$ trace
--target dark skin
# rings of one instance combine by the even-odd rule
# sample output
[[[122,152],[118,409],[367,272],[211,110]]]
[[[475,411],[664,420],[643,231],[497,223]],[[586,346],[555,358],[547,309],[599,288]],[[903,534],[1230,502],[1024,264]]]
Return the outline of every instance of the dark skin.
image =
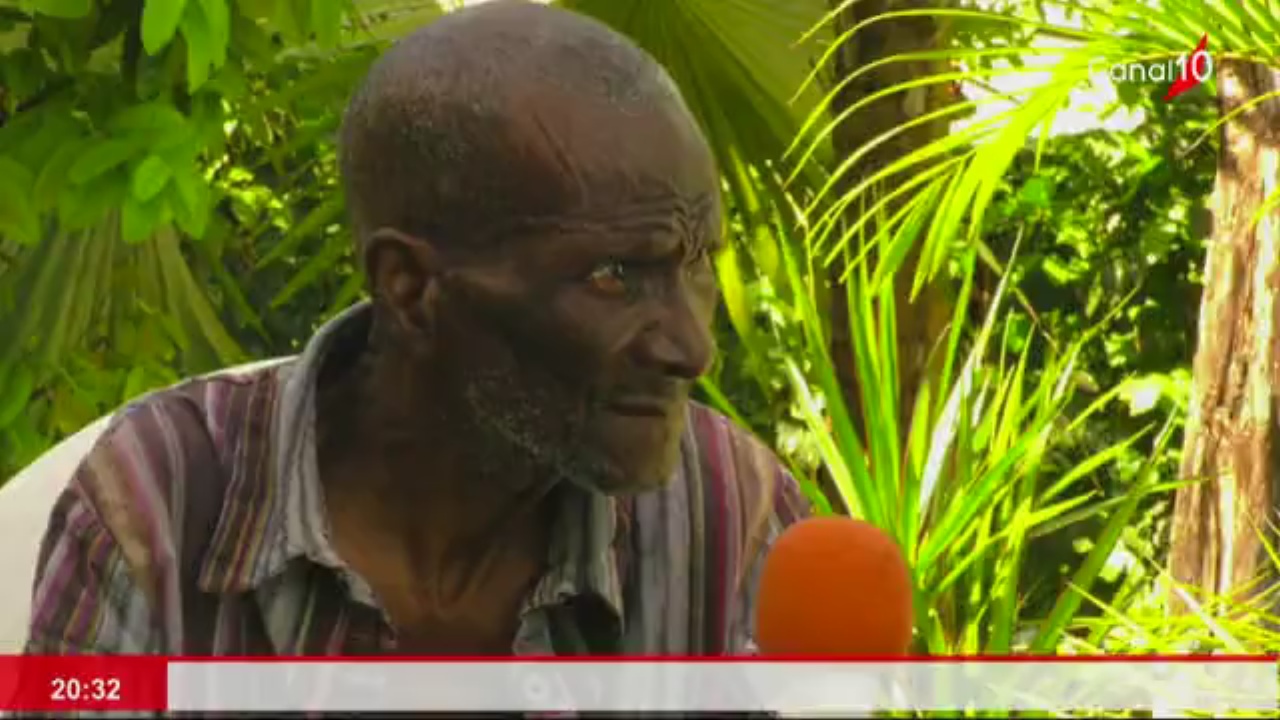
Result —
[[[512,101],[508,139],[525,151],[505,169],[533,187],[554,187],[565,200],[556,212],[507,219],[501,243],[473,249],[383,226],[369,234],[363,248],[376,309],[371,342],[358,360],[320,391],[320,463],[336,550],[373,588],[397,633],[397,652],[415,654],[509,654],[522,600],[544,571],[558,494],[569,488],[617,495],[660,488],[678,460],[688,397],[693,381],[707,369],[714,352],[710,329],[717,294],[710,258],[720,240],[718,178],[702,137],[681,103],[660,97],[639,114],[549,87],[525,88]]]

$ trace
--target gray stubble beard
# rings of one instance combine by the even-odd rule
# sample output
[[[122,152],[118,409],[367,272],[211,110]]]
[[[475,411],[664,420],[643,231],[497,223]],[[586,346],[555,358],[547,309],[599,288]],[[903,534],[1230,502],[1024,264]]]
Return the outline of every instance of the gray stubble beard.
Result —
[[[551,486],[565,483],[589,492],[601,492],[616,485],[621,470],[591,450],[586,431],[587,419],[580,408],[577,412],[557,411],[557,401],[548,393],[529,389],[504,372],[489,372],[470,379],[464,391],[466,408],[477,431],[480,451],[476,459],[486,477],[526,478],[528,469],[532,468],[539,482]],[[559,433],[546,432],[551,428],[562,429]]]

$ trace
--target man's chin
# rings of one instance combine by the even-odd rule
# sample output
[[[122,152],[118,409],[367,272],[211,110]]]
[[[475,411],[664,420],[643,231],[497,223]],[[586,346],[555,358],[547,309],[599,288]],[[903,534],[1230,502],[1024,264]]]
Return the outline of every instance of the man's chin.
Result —
[[[662,489],[668,485],[674,477],[679,458],[678,448],[662,448],[646,454],[631,452],[627,453],[633,460],[622,458],[584,463],[575,463],[576,467],[564,469],[564,478],[579,488],[612,496],[629,496]],[[655,462],[655,456],[662,458],[659,462]]]
[[[671,417],[630,417],[610,412],[595,417],[588,427],[584,441],[584,450],[589,459],[584,466],[596,471],[583,474],[581,486],[610,495],[632,495],[661,489],[670,483],[680,461],[684,423],[682,413],[678,419]]]
[[[681,455],[680,449],[684,423],[664,418],[631,418],[610,413],[574,423],[568,431],[561,430],[548,434],[548,422],[513,422],[511,418],[495,412],[479,413],[479,426],[487,440],[483,445],[482,461],[497,467],[529,463],[578,488],[613,496],[635,495],[664,488],[672,480]]]
[[[638,495],[661,489],[669,485],[674,475],[673,471],[661,475],[633,476],[586,479],[572,481],[575,486],[591,491],[614,497],[624,497]]]

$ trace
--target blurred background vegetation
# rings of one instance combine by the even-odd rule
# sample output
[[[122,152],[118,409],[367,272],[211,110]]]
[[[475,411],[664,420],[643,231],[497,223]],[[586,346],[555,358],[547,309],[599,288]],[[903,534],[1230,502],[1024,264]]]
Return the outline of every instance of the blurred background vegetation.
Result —
[[[1280,68],[1280,6],[1274,0],[961,3],[875,0],[564,0],[557,4],[598,18],[633,38],[669,68],[708,133],[724,174],[732,243],[718,264],[724,298],[717,328],[722,354],[699,394],[773,444],[820,508],[862,516],[895,533],[916,572],[919,649],[929,652],[1257,651],[1276,647],[1265,588],[1169,574],[1175,495],[1205,481],[1184,468],[1185,418],[1197,392],[1192,373],[1210,240],[1231,97],[1212,80],[1166,103],[1167,83],[1111,82],[1095,63],[1156,62],[1191,51],[1206,32],[1218,75],[1232,60]],[[362,294],[336,176],[334,136],[347,96],[382,47],[456,6],[423,0],[0,0],[0,477],[9,477],[64,437],[142,392],[238,362],[295,353],[319,324]],[[1257,230],[1237,234],[1261,248],[1276,241],[1275,204],[1260,203]],[[1280,141],[1257,136],[1258,158],[1280,150]],[[1245,508],[1269,520],[1271,506]]]

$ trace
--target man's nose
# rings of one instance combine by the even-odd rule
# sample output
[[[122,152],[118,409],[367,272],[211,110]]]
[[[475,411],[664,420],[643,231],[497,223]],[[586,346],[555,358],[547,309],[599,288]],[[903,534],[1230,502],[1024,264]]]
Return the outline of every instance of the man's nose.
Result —
[[[635,350],[638,356],[634,359],[644,367],[657,370],[664,375],[689,380],[697,379],[709,369],[716,349],[714,338],[711,331],[709,313],[701,313],[687,301],[668,302],[658,310],[636,343]]]

